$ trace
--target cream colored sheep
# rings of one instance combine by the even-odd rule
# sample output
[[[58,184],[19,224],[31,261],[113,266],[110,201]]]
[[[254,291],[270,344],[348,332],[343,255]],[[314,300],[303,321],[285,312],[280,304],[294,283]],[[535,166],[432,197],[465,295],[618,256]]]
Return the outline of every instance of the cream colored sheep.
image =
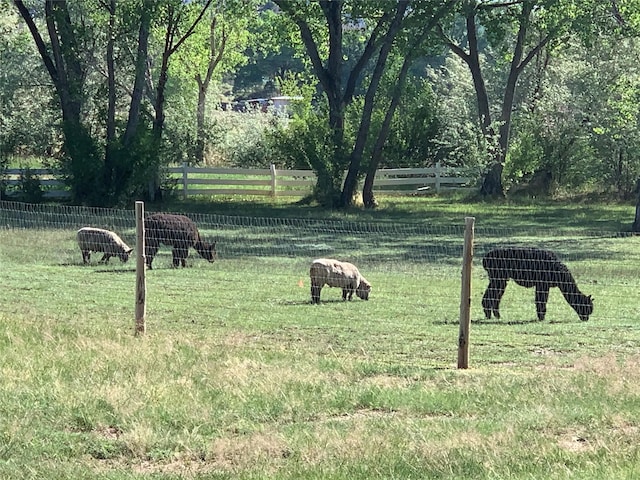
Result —
[[[325,285],[342,288],[342,294],[343,300],[351,300],[354,291],[359,298],[367,301],[371,290],[371,285],[360,273],[356,266],[347,262],[343,262],[333,259],[317,259],[313,261],[310,269],[311,289],[311,296],[312,304],[319,303],[321,290]]]
[[[127,262],[132,249],[115,233],[111,231],[92,227],[83,227],[77,231],[77,241],[82,253],[83,261],[86,264],[90,262],[90,257],[91,251],[96,252],[103,252],[104,254],[99,263],[108,263],[110,257],[118,256],[122,262]]]

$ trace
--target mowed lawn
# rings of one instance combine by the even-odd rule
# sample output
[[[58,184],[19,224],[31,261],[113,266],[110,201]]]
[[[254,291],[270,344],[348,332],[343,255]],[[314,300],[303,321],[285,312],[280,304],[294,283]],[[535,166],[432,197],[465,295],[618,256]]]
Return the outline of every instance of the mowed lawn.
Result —
[[[191,251],[187,269],[171,269],[170,249],[163,247],[147,275],[147,334],[134,338],[135,258],[125,264],[114,258],[109,265],[83,265],[71,223],[50,224],[50,228],[0,228],[0,478],[93,479],[183,478],[384,479],[465,478],[640,479],[640,337],[639,286],[640,238],[619,233],[632,218],[632,207],[600,203],[587,206],[564,204],[526,205],[470,204],[457,200],[413,199],[393,205],[375,215],[351,213],[343,222],[330,212],[328,221],[301,210],[298,217],[314,217],[313,226],[295,224],[296,208],[266,207],[260,212],[283,222],[202,218],[203,232],[218,241],[219,259],[211,265]],[[536,322],[532,290],[509,284],[501,304],[502,319],[485,320],[480,303],[487,279],[479,260],[490,247],[515,243],[554,249],[565,261],[583,292],[594,296],[595,311],[589,322],[581,322],[557,289],[551,290],[546,321]],[[310,305],[308,269],[312,259],[323,254],[354,260],[374,287],[369,301],[342,302],[340,290],[323,288],[321,305]],[[457,370],[463,216],[476,215],[469,370]],[[121,233],[130,242],[133,233],[130,228]],[[235,212],[246,216],[248,209],[241,205]]]

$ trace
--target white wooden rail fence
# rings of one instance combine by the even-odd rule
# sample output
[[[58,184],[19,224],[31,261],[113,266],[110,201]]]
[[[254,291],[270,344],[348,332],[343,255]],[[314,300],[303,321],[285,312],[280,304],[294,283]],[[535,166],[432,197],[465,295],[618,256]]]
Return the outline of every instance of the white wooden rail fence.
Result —
[[[191,167],[185,164],[178,167],[172,167],[165,169],[169,181],[176,186],[182,197],[222,195],[229,196],[237,195],[250,196],[304,196],[311,192],[316,182],[316,175],[312,170],[278,169],[273,165],[268,169]],[[434,167],[414,168],[381,169],[377,171],[374,183],[374,192],[381,194],[409,195],[433,192],[439,193],[445,190],[467,188],[473,183],[473,178],[456,175],[454,171],[437,163]],[[70,195],[64,184],[53,171],[46,169],[29,169],[31,177],[39,179],[45,198],[64,198]],[[0,173],[0,184],[7,195],[12,196],[18,192],[21,181],[22,169],[6,169]]]
[[[68,198],[70,195],[59,175],[53,170],[42,168],[31,168],[27,169],[13,168],[0,170],[0,193],[2,196],[6,195],[10,197],[16,195],[23,180],[23,174],[29,173],[29,179],[37,179],[44,194],[44,198],[51,199],[61,199]]]
[[[181,188],[183,197],[198,195],[258,195],[281,196],[303,196],[311,192],[316,183],[316,175],[312,170],[278,169],[273,165],[268,169],[218,168],[191,167],[183,164],[183,166],[170,168],[165,171]],[[432,191],[437,193],[449,189],[467,188],[473,182],[472,178],[453,175],[452,169],[444,168],[438,163],[435,167],[415,168],[381,169],[377,171],[374,186],[374,192],[389,194],[412,194]]]

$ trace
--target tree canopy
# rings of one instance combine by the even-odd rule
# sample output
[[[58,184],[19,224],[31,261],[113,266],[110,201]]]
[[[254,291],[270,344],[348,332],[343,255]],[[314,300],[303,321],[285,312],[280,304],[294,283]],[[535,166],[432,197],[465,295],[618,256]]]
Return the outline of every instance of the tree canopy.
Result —
[[[372,184],[379,166],[429,165],[438,162],[477,172],[479,192],[492,197],[526,191],[529,183],[549,192],[560,189],[598,189],[628,196],[634,193],[640,173],[637,139],[639,86],[637,70],[640,0],[340,0],[309,2],[302,0],[161,0],[0,0],[0,54],[3,66],[0,82],[0,157],[30,154],[45,156],[63,171],[77,203],[112,205],[133,198],[151,197],[162,192],[162,166],[176,162],[206,163],[210,161],[252,165],[274,162],[314,168],[318,181],[313,197],[324,205],[348,207],[360,187],[366,207],[377,205]],[[298,97],[285,117],[245,110],[244,102],[254,97],[263,107],[275,95]],[[224,142],[237,145],[222,152]],[[236,130],[236,140],[223,140]]]

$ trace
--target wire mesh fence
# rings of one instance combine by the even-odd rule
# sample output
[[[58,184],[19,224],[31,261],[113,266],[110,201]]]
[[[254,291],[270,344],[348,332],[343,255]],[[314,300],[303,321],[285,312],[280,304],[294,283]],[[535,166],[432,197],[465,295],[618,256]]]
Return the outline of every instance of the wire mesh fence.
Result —
[[[282,299],[282,304],[295,300],[310,301],[308,289],[310,263],[317,258],[332,258],[352,262],[373,284],[372,299],[401,298],[401,311],[396,308],[392,314],[394,322],[403,323],[403,318],[420,317],[425,321],[456,322],[459,314],[460,273],[464,232],[464,219],[457,225],[444,226],[421,223],[364,222],[317,219],[266,218],[205,214],[189,214],[204,242],[215,243],[218,262],[224,262],[226,271],[250,272],[263,281],[303,286]],[[560,231],[533,229],[486,228],[477,223],[475,228],[472,301],[472,321],[486,321],[481,301],[489,280],[481,259],[494,248],[509,246],[534,247],[554,252],[570,272],[580,291],[592,297],[594,306],[590,321],[634,325],[640,320],[635,301],[640,284],[636,268],[640,260],[640,241],[638,237],[614,232]],[[2,201],[0,205],[0,226],[4,231],[0,245],[0,259],[12,257],[15,261],[42,262],[65,266],[83,265],[83,259],[76,232],[83,227],[104,229],[115,233],[135,253],[135,210],[28,204]],[[510,281],[501,299],[501,322],[527,322],[536,320],[535,288],[524,288]],[[580,321],[559,290],[552,285],[545,319],[551,321]],[[216,281],[217,266],[212,266],[190,245],[186,266],[199,269],[203,277]],[[153,266],[155,271],[173,267],[172,247],[160,245]],[[114,254],[109,263],[110,268],[132,269],[135,263],[124,264]],[[216,288],[238,289],[237,285],[221,282]],[[99,257],[93,255],[89,263],[96,268]],[[326,293],[329,298],[339,298],[338,293]],[[21,254],[26,248],[30,255]]]

